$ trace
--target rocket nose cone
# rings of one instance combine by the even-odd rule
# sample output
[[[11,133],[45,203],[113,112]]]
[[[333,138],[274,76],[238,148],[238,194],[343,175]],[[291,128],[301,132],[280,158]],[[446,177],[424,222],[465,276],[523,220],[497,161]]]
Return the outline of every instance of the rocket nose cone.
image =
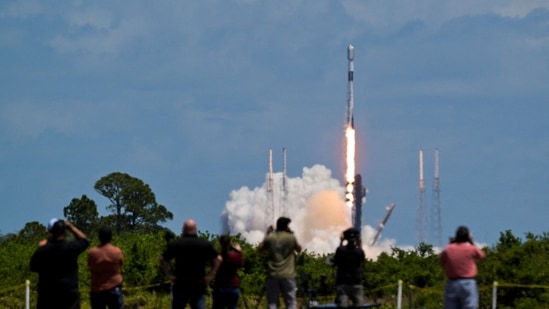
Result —
[[[349,44],[348,49],[348,60],[350,61],[354,59],[354,49],[353,45]]]

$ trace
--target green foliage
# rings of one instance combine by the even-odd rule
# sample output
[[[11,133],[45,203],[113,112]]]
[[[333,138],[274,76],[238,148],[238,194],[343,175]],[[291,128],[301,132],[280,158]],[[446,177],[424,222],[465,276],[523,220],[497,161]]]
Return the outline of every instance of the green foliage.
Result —
[[[23,242],[15,236],[4,242],[0,248],[0,278],[2,278],[0,290],[19,285],[24,284],[27,279],[35,279],[37,278],[36,274],[30,272],[29,263],[31,257],[39,242],[34,239],[28,239]]]
[[[545,308],[549,300],[549,234],[536,235],[528,233],[522,240],[509,231],[501,232],[499,241],[491,247],[482,248],[487,255],[486,260],[479,262],[477,279],[480,293],[480,308],[490,308],[493,281],[498,281],[497,292],[498,308]],[[366,259],[364,270],[364,290],[367,301],[381,304],[381,308],[394,308],[396,304],[398,281],[403,280],[403,308],[441,308],[445,281],[438,255],[429,244],[420,244],[412,249],[391,248],[390,252],[383,252],[375,259]],[[169,284],[159,266],[159,258],[167,244],[167,229],[154,232],[130,231],[114,236],[113,244],[120,247],[124,254],[123,274],[126,308],[169,308]],[[25,280],[31,280],[31,305],[35,305],[37,274],[30,272],[28,263],[40,240],[47,236],[46,228],[38,222],[30,222],[16,234],[3,235],[0,239],[0,297],[0,308],[24,308],[24,296]],[[333,302],[335,286],[335,270],[328,261],[331,256],[305,251],[299,255],[297,267],[299,303],[305,303],[313,294],[320,302]],[[254,307],[265,305],[264,286],[266,277],[264,256],[259,254],[255,246],[244,241],[239,235],[234,235],[233,241],[241,246],[245,261],[244,266],[240,271],[242,292],[241,307]],[[79,257],[79,281],[83,302],[82,309],[89,308],[88,296],[90,281],[90,276],[87,264],[87,251]],[[199,236],[218,246],[219,235],[200,231]],[[94,234],[91,240],[93,247],[99,243]]]
[[[32,221],[25,224],[24,229],[20,230],[16,237],[17,242],[25,243],[28,242],[33,242],[37,244],[40,240],[45,239],[48,235],[47,228],[43,225],[36,221]]]
[[[99,220],[99,216],[96,203],[85,195],[82,195],[81,199],[73,198],[68,206],[64,207],[63,213],[66,219],[71,222],[80,229],[80,230],[89,235],[97,229]]]
[[[156,202],[156,198],[150,187],[141,180],[124,173],[114,172],[98,180],[94,186],[95,190],[107,198],[112,203],[106,208],[113,213],[117,233],[119,234],[123,231],[155,232],[161,230],[159,223],[173,218],[173,214],[164,206]]]
[[[514,235],[508,230],[500,234],[499,242],[490,250],[486,248],[488,258],[479,265],[479,284],[488,284],[492,281],[497,281],[501,284],[498,288],[498,308],[539,308],[532,303],[548,303],[549,287],[549,238],[547,233],[538,236],[528,233],[525,242]],[[487,292],[484,297],[490,297]]]
[[[134,232],[115,239],[113,242],[121,248],[124,254],[124,261],[123,270],[125,285],[132,287],[160,284],[165,281],[164,276],[159,267],[159,259],[165,248],[164,234],[160,232],[152,234],[145,234]]]

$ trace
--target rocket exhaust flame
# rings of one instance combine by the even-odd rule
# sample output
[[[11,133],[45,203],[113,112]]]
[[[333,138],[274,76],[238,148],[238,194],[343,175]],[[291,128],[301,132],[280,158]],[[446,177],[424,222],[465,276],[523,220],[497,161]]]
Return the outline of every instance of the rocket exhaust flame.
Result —
[[[346,205],[350,208],[352,208],[354,204],[354,192],[355,170],[355,129],[348,125],[345,130],[346,146],[346,166],[345,179],[346,183],[345,188],[345,199]]]

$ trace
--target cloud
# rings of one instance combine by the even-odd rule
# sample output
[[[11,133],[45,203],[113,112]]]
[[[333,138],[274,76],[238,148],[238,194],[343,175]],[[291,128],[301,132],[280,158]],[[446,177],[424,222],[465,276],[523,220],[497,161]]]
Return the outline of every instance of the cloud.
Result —
[[[48,6],[45,2],[38,0],[29,0],[27,1],[11,1],[10,3],[6,4],[4,9],[0,11],[0,18],[27,18],[45,14],[48,12]]]
[[[32,100],[21,100],[14,104],[8,104],[0,106],[0,120],[0,125],[10,138],[14,139],[29,138],[34,139],[47,130],[51,130],[62,134],[69,135],[74,134],[89,122],[90,118],[89,114],[90,110],[89,105],[82,102],[75,101],[55,102],[36,102]]]
[[[421,21],[430,26],[436,28],[449,21],[461,17],[465,17],[485,15],[493,15],[502,17],[521,18],[525,16],[532,11],[539,8],[549,9],[549,1],[542,1],[530,2],[506,0],[491,0],[479,2],[474,0],[454,1],[440,1],[432,0],[412,1],[391,0],[382,2],[374,1],[342,1],[348,15],[357,21],[366,24],[371,28],[376,30],[392,32],[400,28],[411,21]]]
[[[105,9],[95,8],[89,8],[85,9],[73,10],[69,11],[66,18],[70,27],[76,32],[77,32],[82,28],[88,27],[98,31],[111,29],[113,25],[113,15],[111,11]]]

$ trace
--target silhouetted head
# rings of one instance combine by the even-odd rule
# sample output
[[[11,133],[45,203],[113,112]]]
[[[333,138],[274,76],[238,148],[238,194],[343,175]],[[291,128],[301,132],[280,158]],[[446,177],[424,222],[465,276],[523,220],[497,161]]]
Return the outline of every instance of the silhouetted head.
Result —
[[[470,240],[470,233],[467,227],[465,226],[459,226],[456,231],[456,232],[454,240],[456,243],[460,243],[467,242]]]
[[[66,226],[64,220],[59,220],[55,218],[54,218],[49,221],[48,226],[48,230],[52,235],[54,239],[58,238],[61,236],[65,235]]]
[[[186,236],[196,236],[197,234],[197,226],[195,221],[191,219],[189,219],[184,222],[183,231],[183,235]]]
[[[277,219],[276,226],[276,230],[279,231],[285,231],[289,230],[289,225],[291,221],[291,219],[286,217],[280,217]]]
[[[226,252],[224,251],[228,251],[231,245],[231,239],[230,235],[226,234],[223,234],[219,239],[220,244],[221,248],[221,251]]]
[[[345,240],[354,240],[360,238],[360,231],[357,229],[353,228],[349,228],[343,232],[343,236]]]
[[[101,227],[99,230],[98,234],[101,245],[111,242],[112,238],[112,229],[108,227]]]

